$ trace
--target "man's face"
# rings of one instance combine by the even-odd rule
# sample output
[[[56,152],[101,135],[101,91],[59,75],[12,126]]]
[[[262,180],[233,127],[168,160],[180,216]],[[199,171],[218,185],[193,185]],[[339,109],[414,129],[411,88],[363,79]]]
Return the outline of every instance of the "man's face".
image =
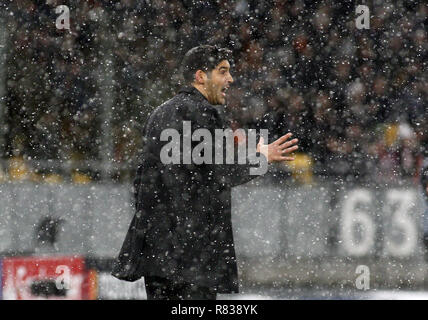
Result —
[[[233,79],[230,73],[230,63],[226,60],[221,61],[216,67],[216,68],[207,73],[207,77],[203,86],[205,90],[206,96],[209,102],[214,105],[219,104],[226,104],[226,93],[229,86],[233,81]]]

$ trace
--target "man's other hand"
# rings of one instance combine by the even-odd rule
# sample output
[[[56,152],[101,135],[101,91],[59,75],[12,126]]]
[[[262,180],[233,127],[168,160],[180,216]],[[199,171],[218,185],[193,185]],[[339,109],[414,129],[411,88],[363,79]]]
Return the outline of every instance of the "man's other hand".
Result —
[[[268,161],[268,163],[286,161],[293,161],[295,158],[286,155],[291,153],[298,149],[297,143],[299,139],[295,139],[288,141],[291,137],[293,133],[287,133],[287,134],[279,138],[275,141],[270,144],[264,144],[264,139],[261,137],[259,142],[257,146],[257,151],[265,155]]]

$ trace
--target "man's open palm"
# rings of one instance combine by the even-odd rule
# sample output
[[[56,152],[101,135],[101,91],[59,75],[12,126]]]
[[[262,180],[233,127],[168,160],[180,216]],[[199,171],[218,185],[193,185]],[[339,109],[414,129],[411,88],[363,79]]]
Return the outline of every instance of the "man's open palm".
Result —
[[[279,138],[275,141],[270,144],[264,144],[264,139],[261,137],[259,142],[257,146],[257,151],[265,155],[269,163],[274,162],[289,161],[293,161],[295,158],[286,155],[291,153],[298,149],[297,143],[299,139],[295,139],[288,141],[288,139],[292,137],[292,133],[287,133],[287,134]]]

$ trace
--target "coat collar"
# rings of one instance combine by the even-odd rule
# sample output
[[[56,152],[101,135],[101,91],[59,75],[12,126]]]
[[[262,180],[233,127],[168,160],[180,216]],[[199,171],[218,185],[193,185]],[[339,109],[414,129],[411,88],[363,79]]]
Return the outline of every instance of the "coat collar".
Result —
[[[219,116],[224,120],[225,118],[225,114],[226,110],[224,105],[212,105],[206,98],[199,90],[192,86],[185,86],[180,89],[178,93],[185,93],[189,95],[191,99],[192,99],[199,102],[207,104],[212,107]]]
[[[185,86],[180,89],[178,93],[186,93],[192,96],[192,98],[198,101],[203,102],[209,103],[209,102],[206,98],[199,90],[192,86]]]

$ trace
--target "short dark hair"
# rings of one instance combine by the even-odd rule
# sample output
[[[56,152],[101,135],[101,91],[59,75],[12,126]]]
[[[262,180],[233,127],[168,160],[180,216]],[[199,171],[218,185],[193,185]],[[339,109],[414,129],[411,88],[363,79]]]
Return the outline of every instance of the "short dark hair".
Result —
[[[194,81],[194,75],[197,70],[202,70],[206,72],[213,70],[222,60],[227,60],[232,64],[232,51],[226,48],[220,48],[216,46],[208,45],[202,45],[193,48],[188,51],[185,55],[183,59],[181,67],[182,69],[182,74],[186,83],[190,83]]]

